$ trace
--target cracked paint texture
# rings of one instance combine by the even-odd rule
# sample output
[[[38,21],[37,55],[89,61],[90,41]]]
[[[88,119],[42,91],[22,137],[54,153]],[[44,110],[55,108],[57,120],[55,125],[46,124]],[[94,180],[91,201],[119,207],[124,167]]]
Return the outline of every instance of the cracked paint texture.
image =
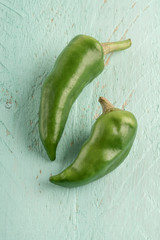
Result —
[[[160,7],[159,0],[143,0],[139,1],[129,0],[120,1],[106,0],[64,1],[50,0],[46,1],[40,0],[31,1],[15,0],[0,0],[0,7],[0,193],[0,240],[45,240],[61,240],[120,240],[160,240],[160,172],[160,66]],[[57,150],[57,157],[55,162],[49,161],[40,140],[38,130],[38,118],[40,97],[42,84],[52,68],[58,55],[70,40],[77,34],[85,34],[93,36],[101,42],[132,38],[132,47],[126,51],[112,54],[105,57],[105,70],[95,80],[84,89],[72,107],[65,129]],[[125,109],[134,113],[138,122],[138,132],[133,148],[123,164],[110,174],[99,180],[86,186],[72,189],[66,189],[50,184],[47,179],[52,175],[59,172],[70,164],[78,153],[83,143],[89,135],[91,127],[101,112],[98,100],[99,96],[107,97],[115,106]]]

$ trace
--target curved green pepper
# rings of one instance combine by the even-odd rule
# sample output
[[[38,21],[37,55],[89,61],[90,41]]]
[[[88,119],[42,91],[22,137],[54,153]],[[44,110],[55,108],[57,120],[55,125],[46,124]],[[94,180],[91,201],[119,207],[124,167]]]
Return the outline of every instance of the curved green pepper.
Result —
[[[62,52],[57,59],[53,69],[50,74],[47,78],[43,85],[42,90],[40,108],[40,120],[39,125],[40,137],[50,159],[54,160],[56,156],[56,149],[59,141],[61,137],[71,108],[74,102],[85,86],[91,82],[95,77],[101,73],[104,67],[104,54],[111,52],[125,49],[131,46],[131,39],[124,41],[112,43],[103,43],[102,45],[95,39],[89,36],[82,35],[78,35],[70,42]]]
[[[90,137],[84,144],[79,154],[73,163],[67,168],[63,171],[57,175],[51,176],[49,180],[53,183],[65,187],[74,187],[84,185],[96,180],[104,176],[113,170],[121,164],[128,154],[131,148],[136,135],[137,127],[137,123],[136,119],[132,113],[123,110],[117,109],[107,100],[102,97],[99,100],[101,104],[103,109],[103,113],[96,121],[92,128]]]

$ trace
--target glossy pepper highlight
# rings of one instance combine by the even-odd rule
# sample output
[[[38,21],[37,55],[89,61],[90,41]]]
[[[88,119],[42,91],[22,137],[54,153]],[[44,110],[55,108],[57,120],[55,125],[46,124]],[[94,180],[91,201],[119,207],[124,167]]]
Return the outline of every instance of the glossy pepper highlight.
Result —
[[[137,123],[136,119],[133,114],[128,111],[117,109],[106,99],[101,96],[99,100],[102,106],[103,111],[102,115],[98,118],[92,128],[90,137],[88,139],[84,144],[81,149],[79,154],[73,163],[67,168],[63,171],[57,175],[51,176],[49,180],[53,183],[65,187],[74,187],[84,185],[94,181],[104,176],[112,171],[121,164],[128,154],[131,148],[135,138],[137,129]]]
[[[70,110],[74,102],[85,86],[90,83],[93,79],[101,73],[104,68],[104,54],[106,54],[115,51],[123,50],[131,46],[131,39],[119,42],[111,43],[104,43],[100,44],[97,40],[89,36],[82,35],[78,35],[68,44],[59,56],[56,61],[53,69],[45,81],[42,90],[40,108],[40,117],[39,126],[40,136],[43,144],[50,159],[53,160],[56,158],[56,149],[63,132]]]

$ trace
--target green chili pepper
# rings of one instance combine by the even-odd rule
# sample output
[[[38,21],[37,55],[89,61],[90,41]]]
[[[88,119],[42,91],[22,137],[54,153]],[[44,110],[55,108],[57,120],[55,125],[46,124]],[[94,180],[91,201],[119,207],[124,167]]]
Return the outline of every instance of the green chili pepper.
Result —
[[[131,46],[131,39],[124,41],[112,43],[105,43],[101,44],[95,39],[89,36],[82,35],[78,35],[68,44],[57,59],[53,69],[50,74],[47,78],[42,88],[41,100],[40,109],[40,124],[39,122],[40,137],[50,159],[54,160],[56,156],[56,149],[59,141],[61,137],[71,108],[74,102],[85,86],[91,82],[95,77],[101,73],[104,67],[104,54],[115,51],[123,50]]]
[[[127,156],[131,148],[135,138],[137,129],[137,123],[136,119],[133,114],[127,111],[122,110],[115,108],[109,101],[102,97],[99,100],[101,104],[103,109],[103,113],[96,121],[92,128],[90,137],[84,144],[81,149],[79,154],[73,163],[67,168],[63,171],[57,175],[50,177],[50,182],[65,187],[74,187],[84,185],[96,180],[104,176],[113,170],[120,165]]]

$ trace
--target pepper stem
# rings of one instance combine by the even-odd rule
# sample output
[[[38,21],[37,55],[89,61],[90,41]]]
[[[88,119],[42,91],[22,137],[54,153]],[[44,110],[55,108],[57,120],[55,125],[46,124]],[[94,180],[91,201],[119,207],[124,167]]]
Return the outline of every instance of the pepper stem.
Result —
[[[119,41],[117,42],[101,43],[104,53],[104,55],[105,55],[111,52],[124,50],[130,47],[132,43],[131,44],[131,39],[127,39],[129,40]]]
[[[99,101],[101,105],[103,112],[103,114],[105,114],[113,110],[114,109],[115,109],[114,105],[113,104],[108,101],[110,100],[107,100],[107,99],[103,97],[99,97]]]

